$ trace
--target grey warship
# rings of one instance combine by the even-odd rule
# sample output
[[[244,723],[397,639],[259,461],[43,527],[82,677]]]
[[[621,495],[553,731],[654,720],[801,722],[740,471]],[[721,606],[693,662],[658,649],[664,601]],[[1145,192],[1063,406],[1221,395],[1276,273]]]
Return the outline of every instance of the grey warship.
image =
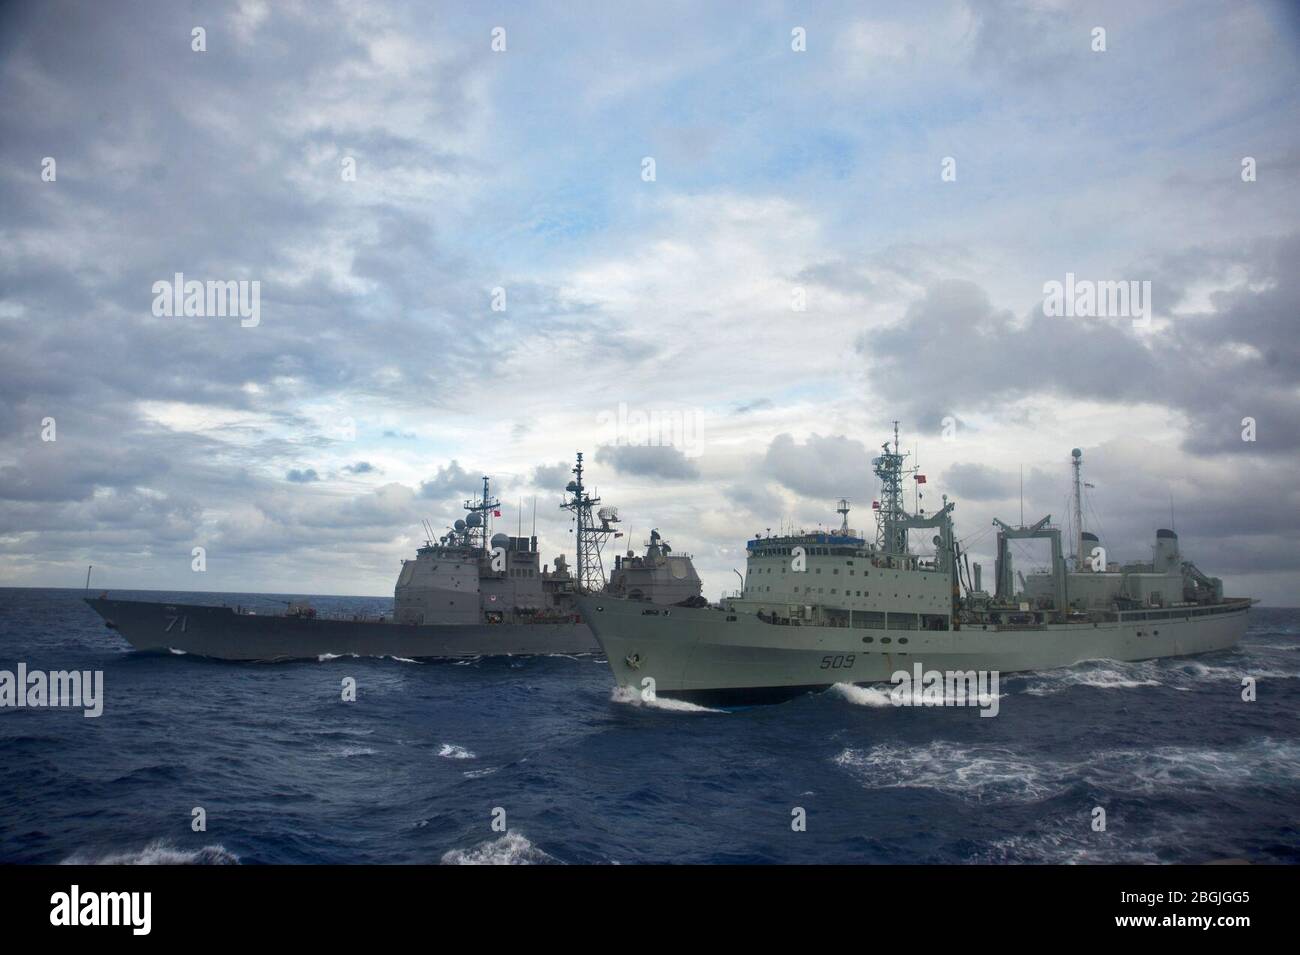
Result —
[[[352,655],[409,659],[451,659],[487,656],[598,653],[599,647],[574,601],[580,590],[605,590],[601,548],[607,539],[619,537],[617,509],[598,506],[601,501],[586,490],[581,452],[561,507],[574,514],[578,573],[571,573],[563,554],[550,565],[541,565],[537,537],[491,534],[491,519],[500,514],[500,502],[492,497],[487,476],[479,499],[465,501],[466,515],[438,539],[429,538],[412,559],[404,560],[395,588],[393,616],[369,619],[324,617],[306,603],[292,604],[284,614],[255,614],[241,607],[119,600],[105,594],[85,601],[137,650],[181,653],[225,660],[268,662]],[[672,605],[699,598],[700,582],[689,557],[665,554],[656,531],[644,556],[618,556],[608,585],[612,594],[635,594],[639,600]]]
[[[662,696],[712,706],[743,706],[780,701],[842,683],[861,685],[885,682],[920,665],[924,670],[975,675],[975,671],[1025,671],[1064,667],[1092,659],[1130,661],[1204,653],[1233,647],[1244,633],[1252,598],[1224,596],[1222,583],[1183,558],[1173,529],[1157,529],[1152,559],[1122,565],[1108,560],[1096,534],[1082,529],[1081,451],[1073,449],[1073,566],[1068,566],[1060,528],[1047,516],[1029,525],[998,521],[994,593],[983,591],[979,564],[971,565],[952,529],[954,504],[946,498],[936,514],[908,513],[904,507],[905,454],[899,451],[896,422],[893,442],[871,464],[881,483],[875,541],[870,542],[849,527],[847,501],[839,502],[843,521],[838,531],[757,536],[747,542],[747,572],[741,592],[710,608],[660,607],[628,596],[580,595],[577,600],[601,645],[619,687],[645,697]],[[1051,565],[1045,573],[1013,574],[1011,541],[1044,539],[1051,547]],[[933,556],[925,558],[910,550],[911,531],[932,532]]]

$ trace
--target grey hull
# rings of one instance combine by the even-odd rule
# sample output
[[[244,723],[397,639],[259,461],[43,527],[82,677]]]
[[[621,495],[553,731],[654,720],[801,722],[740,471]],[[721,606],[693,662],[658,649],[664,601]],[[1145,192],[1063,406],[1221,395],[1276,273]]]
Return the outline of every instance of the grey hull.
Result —
[[[387,622],[238,614],[230,607],[89,598],[85,601],[137,650],[161,652],[174,651],[231,661],[278,661],[346,655],[411,658],[470,658],[479,656],[599,653],[599,646],[586,624],[408,625]]]
[[[753,615],[715,609],[654,608],[642,603],[599,596],[578,599],[620,687],[642,693],[651,685],[657,695],[709,705],[738,706],[780,701],[842,683],[865,685],[890,681],[896,671],[911,671],[918,662],[925,670],[1009,672],[1054,669],[1097,658],[1130,661],[1204,653],[1233,647],[1245,632],[1249,602],[1205,613],[1099,623],[1051,625],[1035,629],[968,628],[957,631],[889,630],[839,627],[790,627],[765,623]]]

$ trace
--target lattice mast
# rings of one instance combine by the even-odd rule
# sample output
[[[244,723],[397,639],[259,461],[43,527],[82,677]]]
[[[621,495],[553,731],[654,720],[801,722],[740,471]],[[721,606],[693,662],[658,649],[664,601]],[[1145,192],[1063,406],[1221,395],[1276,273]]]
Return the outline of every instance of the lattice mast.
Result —
[[[571,472],[576,476],[565,488],[570,497],[560,506],[574,514],[576,525],[575,549],[576,553],[576,579],[578,591],[586,593],[595,593],[603,590],[605,583],[601,553],[605,539],[617,531],[612,525],[618,522],[617,510],[613,508],[601,508],[593,515],[593,508],[600,503],[600,498],[587,494],[583,481],[583,452],[577,452],[577,463]]]
[[[1071,452],[1072,458],[1073,480],[1073,542],[1075,551],[1074,570],[1080,571],[1085,560],[1084,551],[1082,516],[1081,481],[1081,449],[1075,447]]]
[[[882,445],[882,454],[872,460],[873,470],[881,482],[879,508],[877,512],[877,549],[888,554],[902,554],[907,552],[907,530],[905,521],[908,516],[903,503],[903,490],[904,464],[907,454],[900,451],[898,424],[895,420],[893,450],[887,442]]]

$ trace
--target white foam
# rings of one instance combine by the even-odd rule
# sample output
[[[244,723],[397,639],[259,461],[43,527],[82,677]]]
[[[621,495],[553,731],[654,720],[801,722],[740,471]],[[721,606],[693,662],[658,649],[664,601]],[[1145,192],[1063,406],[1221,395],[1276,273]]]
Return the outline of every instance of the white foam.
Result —
[[[927,702],[927,693],[933,696],[934,690],[926,691],[921,687],[914,687],[908,704],[894,702],[894,684],[881,684],[863,687],[852,684],[836,683],[826,693],[857,705],[876,707],[893,707],[938,708],[938,703]],[[946,684],[934,688],[940,691],[945,705],[950,699],[969,707],[987,707],[994,699],[993,694],[981,693],[965,697],[959,692],[950,697],[947,692],[950,687]],[[1009,694],[997,694],[997,699],[1006,698]]]
[[[1050,763],[1034,761],[1008,748],[992,746],[969,746],[937,740],[923,747],[880,745],[865,751],[846,749],[834,759],[835,763],[852,771],[870,788],[916,788],[931,789],[979,801],[1033,802],[1054,795],[1064,787],[1063,781]]]
[[[493,841],[483,843],[470,850],[454,849],[442,855],[442,864],[457,865],[523,865],[556,863],[558,860],[536,847],[522,834],[512,831]]]
[[[1130,689],[1165,685],[1160,681],[1152,678],[1154,674],[1151,664],[1125,664],[1116,662],[1107,666],[1082,666],[1074,669],[1048,671],[1031,676],[1042,681],[1041,685],[1031,686],[1025,690],[1026,695],[1039,696],[1053,695],[1077,686],[1091,687],[1097,689]]]
[[[334,755],[341,758],[349,758],[359,756],[365,756],[374,755],[376,751],[368,747],[345,747],[333,754]]]
[[[439,757],[454,759],[473,759],[477,758],[475,753],[461,746],[455,744],[443,743],[438,753]]]
[[[496,768],[486,768],[484,769],[465,771],[462,775],[466,778],[470,779],[481,778],[495,773],[499,770]]]
[[[633,688],[625,687],[616,687],[611,693],[611,702],[619,703],[670,712],[720,713],[726,711],[703,706],[686,701],[656,696],[650,699],[643,698],[641,692]]]
[[[396,656],[391,656],[387,658],[397,662],[413,664],[417,664],[420,662],[414,659]]]
[[[169,647],[169,653],[176,655],[188,655],[188,652],[180,649]]]
[[[889,689],[879,686],[870,686],[862,687],[845,683],[836,683],[828,690],[827,694],[847,701],[856,705],[875,707],[894,707]]]
[[[856,775],[867,789],[911,788],[930,789],[978,802],[1034,802],[1057,795],[1078,784],[1099,787],[1115,793],[1145,794],[1160,790],[1213,793],[1300,776],[1300,741],[1265,739],[1236,749],[1166,746],[1147,750],[1131,749],[1102,750],[1073,761],[1038,758],[1004,747],[936,741],[918,748],[882,744],[867,750],[847,748],[832,761]]]
[[[182,850],[163,840],[155,840],[140,850],[104,854],[96,857],[78,853],[65,860],[60,864],[79,865],[207,865],[239,864],[239,858],[220,845],[209,845],[196,850]]]

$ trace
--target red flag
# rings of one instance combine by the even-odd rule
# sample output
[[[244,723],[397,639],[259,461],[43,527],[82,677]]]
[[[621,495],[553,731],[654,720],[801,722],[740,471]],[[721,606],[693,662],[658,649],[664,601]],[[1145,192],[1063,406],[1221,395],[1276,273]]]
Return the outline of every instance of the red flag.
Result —
[[[494,510],[493,512],[493,516],[498,518],[502,516],[500,510]]]
[[[915,481],[919,484],[927,483],[926,476],[922,474],[915,475]]]
[[[880,508],[880,501],[872,501],[872,509],[879,510]]]

